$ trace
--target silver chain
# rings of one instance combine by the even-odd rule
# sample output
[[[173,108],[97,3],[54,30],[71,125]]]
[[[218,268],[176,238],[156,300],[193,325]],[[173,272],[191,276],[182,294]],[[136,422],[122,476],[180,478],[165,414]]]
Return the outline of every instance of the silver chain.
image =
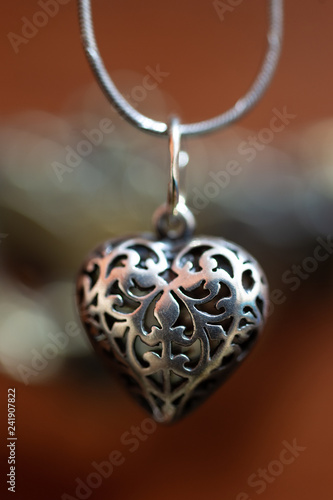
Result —
[[[269,0],[269,27],[267,37],[267,50],[259,72],[248,92],[236,102],[234,106],[225,112],[211,119],[189,124],[179,124],[179,131],[182,136],[198,135],[216,130],[227,126],[239,119],[255,106],[263,95],[272,80],[280,55],[283,30],[283,0]],[[80,26],[82,41],[87,58],[98,82],[109,100],[121,115],[128,121],[139,128],[150,133],[166,135],[170,132],[167,123],[152,119],[135,110],[119,91],[110,77],[105,67],[97,46],[93,26],[90,0],[78,0]]]

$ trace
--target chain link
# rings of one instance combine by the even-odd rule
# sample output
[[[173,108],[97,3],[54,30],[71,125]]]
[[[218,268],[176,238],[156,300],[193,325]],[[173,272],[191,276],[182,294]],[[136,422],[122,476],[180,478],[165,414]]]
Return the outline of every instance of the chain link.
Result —
[[[190,124],[179,124],[179,131],[182,136],[200,135],[225,127],[237,121],[256,105],[268,87],[274,74],[280,55],[283,32],[283,0],[269,0],[269,26],[267,38],[267,50],[259,72],[253,83],[245,95],[238,100],[232,108],[214,118]],[[137,111],[121,94],[110,77],[105,67],[97,46],[93,27],[91,7],[91,0],[78,0],[80,26],[83,46],[88,60],[98,82],[110,102],[124,118],[138,128],[151,133],[164,135],[168,135],[168,124],[160,121],[154,120]]]

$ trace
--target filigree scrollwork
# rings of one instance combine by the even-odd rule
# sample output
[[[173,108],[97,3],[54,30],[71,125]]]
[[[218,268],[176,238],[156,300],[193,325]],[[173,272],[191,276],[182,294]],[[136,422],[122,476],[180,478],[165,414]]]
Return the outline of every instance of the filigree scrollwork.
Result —
[[[261,330],[264,322],[267,287],[263,273],[252,257],[239,247],[222,239],[201,237],[186,242],[156,241],[151,237],[144,236],[120,241],[111,241],[96,251],[84,266],[78,281],[78,298],[81,316],[93,345],[102,350],[126,381],[132,393],[153,415],[159,422],[170,422],[181,417],[208,396],[246,356]]]

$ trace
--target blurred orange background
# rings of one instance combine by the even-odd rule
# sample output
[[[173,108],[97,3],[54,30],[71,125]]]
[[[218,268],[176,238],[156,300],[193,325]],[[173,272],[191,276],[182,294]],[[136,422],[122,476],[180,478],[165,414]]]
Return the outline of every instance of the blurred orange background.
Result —
[[[8,387],[17,387],[17,499],[61,499],[65,493],[75,498],[76,478],[86,479],[94,470],[92,463],[105,461],[113,450],[119,450],[126,459],[90,495],[95,500],[113,499],[160,500],[172,498],[243,500],[259,498],[271,500],[328,499],[333,497],[332,459],[333,375],[330,307],[332,302],[332,275],[318,285],[312,279],[274,314],[259,345],[241,369],[196,412],[172,427],[159,426],[132,452],[121,441],[123,434],[140,425],[147,416],[105,375],[105,383],[64,373],[47,385],[24,385],[3,374],[0,379],[1,498],[6,498],[7,450],[6,404]],[[128,70],[144,75],[147,64],[171,73],[163,84],[163,90],[174,109],[155,110],[154,118],[165,119],[169,111],[177,111],[185,122],[208,118],[230,107],[245,91],[255,75],[263,55],[267,25],[266,2],[262,0],[240,2],[221,22],[213,2],[187,0],[169,1],[100,0],[92,3],[97,37],[108,71]],[[20,45],[16,55],[7,33],[21,34],[23,16],[30,20],[39,8],[37,1],[17,0],[2,4],[0,20],[1,37],[2,87],[0,98],[3,123],[11,114],[34,109],[60,114],[79,90],[94,81],[80,45],[76,4],[73,0],[59,7],[59,11],[28,43]],[[241,123],[250,129],[258,130],[269,122],[273,108],[284,108],[298,116],[292,126],[298,128],[333,116],[332,26],[333,3],[325,0],[285,1],[285,39],[281,61],[271,87],[258,105]],[[264,491],[259,494],[248,483],[249,477],[278,460],[285,444],[294,441],[304,449],[294,461],[265,483]],[[139,110],[149,107],[150,95]]]

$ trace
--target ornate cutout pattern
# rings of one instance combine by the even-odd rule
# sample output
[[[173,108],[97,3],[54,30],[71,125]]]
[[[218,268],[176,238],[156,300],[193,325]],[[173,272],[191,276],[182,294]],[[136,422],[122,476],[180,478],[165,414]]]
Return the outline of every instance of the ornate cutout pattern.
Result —
[[[261,330],[264,322],[267,287],[263,273],[252,257],[239,247],[222,239],[201,237],[186,242],[156,241],[151,237],[144,236],[120,241],[111,241],[96,251],[83,268],[78,281],[78,300],[82,320],[94,346],[105,354],[127,382],[128,387],[139,402],[149,410],[157,421],[170,422],[178,419],[206,398],[231,372],[246,356]]]

